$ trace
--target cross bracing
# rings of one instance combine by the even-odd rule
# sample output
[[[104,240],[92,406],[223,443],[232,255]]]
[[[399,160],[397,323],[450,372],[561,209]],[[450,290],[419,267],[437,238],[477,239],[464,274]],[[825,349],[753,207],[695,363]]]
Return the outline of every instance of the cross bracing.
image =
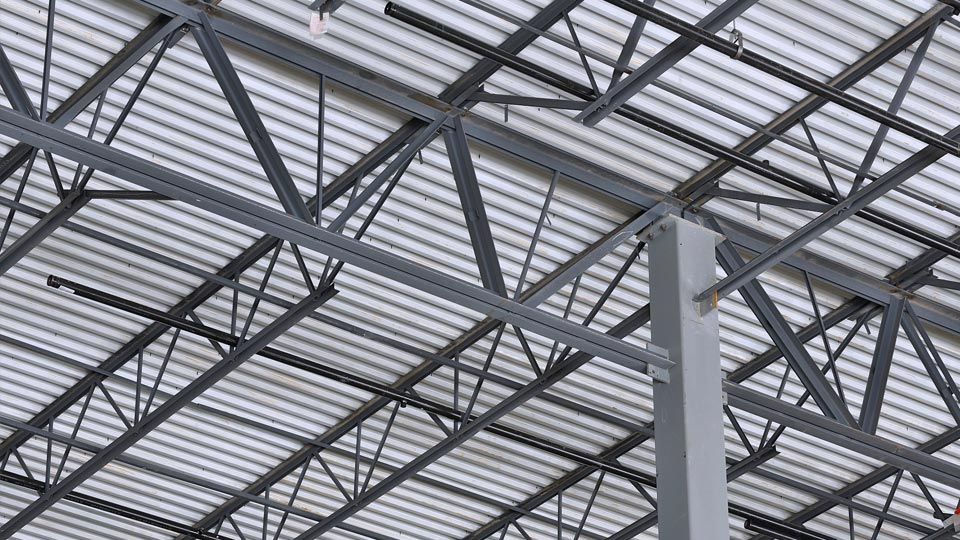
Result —
[[[607,110],[662,134],[664,140],[721,159],[783,189],[770,197],[760,187],[744,188],[742,178],[734,178],[737,189],[723,189],[720,184],[732,170],[721,160],[679,180],[671,193],[615,169],[619,166],[558,150],[556,141],[516,125],[528,118],[517,109],[530,106],[582,110],[577,101],[591,102],[618,87],[597,84],[598,76],[590,67],[599,54],[590,50],[589,21],[582,22],[598,8],[573,2],[553,2],[498,46],[452,39],[458,36],[429,31],[432,12],[408,8],[407,19],[435,36],[440,47],[464,47],[484,58],[434,99],[429,92],[408,89],[386,75],[376,75],[351,63],[352,59],[299,42],[248,17],[242,6],[225,5],[209,10],[175,1],[139,2],[160,12],[141,34],[74,93],[73,104],[48,114],[51,80],[56,79],[53,54],[43,53],[43,67],[25,84],[17,74],[25,70],[23,57],[4,60],[3,83],[11,107],[2,111],[1,133],[20,144],[9,154],[4,204],[12,209],[3,236],[11,235],[0,254],[8,280],[24,281],[23,274],[52,266],[34,262],[30,257],[68,231],[137,258],[188,273],[199,286],[181,301],[159,302],[173,308],[167,313],[149,308],[137,299],[145,290],[102,280],[76,279],[98,275],[78,268],[64,279],[51,278],[61,308],[79,300],[64,295],[64,290],[79,292],[85,309],[118,310],[133,324],[152,324],[103,363],[64,388],[60,396],[37,407],[31,417],[5,419],[10,432],[2,446],[6,482],[39,494],[33,502],[19,495],[25,502],[1,529],[7,537],[34,524],[67,501],[185,535],[240,537],[274,534],[305,538],[335,530],[363,536],[387,537],[406,526],[425,535],[450,535],[453,529],[472,530],[461,523],[434,529],[416,522],[417,511],[404,509],[397,523],[377,532],[384,505],[394,507],[424,482],[439,491],[476,501],[474,513],[491,516],[489,525],[477,517],[475,530],[513,537],[548,535],[551,528],[574,536],[595,537],[636,535],[655,524],[655,486],[649,471],[618,463],[618,459],[653,452],[641,444],[656,434],[640,415],[621,416],[590,393],[589,397],[550,387],[574,378],[581,368],[617,370],[593,355],[639,372],[637,381],[648,381],[646,365],[670,367],[669,361],[625,338],[635,332],[642,341],[649,312],[631,284],[647,264],[643,238],[634,237],[661,215],[676,213],[718,227],[730,241],[718,251],[718,262],[731,277],[717,286],[719,310],[734,302],[750,311],[739,310],[767,335],[752,347],[755,359],[742,358],[728,370],[730,405],[724,411],[728,420],[728,478],[733,481],[754,478],[748,487],[760,493],[765,489],[791,490],[808,508],[792,516],[780,509],[760,508],[731,500],[730,511],[736,531],[743,526],[756,533],[837,537],[836,529],[855,535],[885,534],[927,538],[950,533],[935,523],[949,511],[958,479],[948,453],[955,436],[957,390],[951,376],[952,341],[957,324],[949,293],[924,294],[927,290],[951,291],[950,264],[956,254],[955,231],[944,224],[931,225],[873,205],[893,193],[922,205],[941,194],[924,189],[916,177],[927,167],[943,165],[940,158],[955,146],[949,127],[938,131],[900,112],[901,103],[875,105],[848,94],[852,85],[906,54],[906,69],[896,84],[898,101],[908,98],[913,77],[924,76],[924,52],[950,38],[951,5],[937,4],[877,42],[875,48],[827,83],[806,81],[814,96],[786,111],[735,147],[631,105]],[[154,373],[146,349],[163,344],[169,352],[158,356],[178,366],[178,338],[192,331],[213,342],[205,346],[208,359],[230,361],[256,333],[275,318],[281,326],[294,323],[281,315],[305,298],[336,303],[339,297],[318,296],[329,286],[356,289],[359,278],[376,284],[378,276],[403,283],[405,295],[425,295],[462,319],[464,309],[492,317],[459,326],[469,330],[446,346],[420,347],[324,313],[326,307],[301,316],[395,350],[375,355],[382,363],[398,352],[422,359],[421,365],[407,360],[412,370],[388,383],[317,362],[307,354],[294,360],[281,350],[255,357],[281,362],[295,372],[309,372],[358,390],[352,399],[372,399],[351,412],[344,411],[326,430],[312,429],[280,458],[266,461],[252,481],[236,487],[214,483],[220,495],[208,499],[209,511],[190,519],[172,519],[83,493],[83,486],[96,482],[98,470],[109,474],[114,460],[126,459],[119,451],[161,430],[167,418],[153,414],[162,407],[172,415],[184,409],[197,394],[158,391],[165,377],[184,376],[161,368]],[[247,154],[263,168],[254,175],[267,189],[252,199],[247,194],[209,188],[202,175],[155,165],[124,137],[120,127],[133,111],[134,122],[141,91],[150,92],[153,72],[164,74],[164,57],[188,48],[208,66],[206,89],[220,92],[235,133],[255,151]],[[334,178],[321,167],[332,159],[324,154],[324,143],[313,171],[320,179],[331,178],[312,194],[301,172],[289,166],[291,148],[269,133],[279,128],[272,117],[262,117],[256,92],[248,91],[249,72],[237,72],[234,62],[251,59],[320,80],[320,126],[337,110],[328,108],[338,92],[355,95],[362,105],[408,118],[368,154]],[[385,218],[398,215],[391,202],[404,199],[405,182],[421,167],[438,165],[431,158],[440,152],[450,168],[448,189],[462,215],[445,218],[461,226],[459,237],[476,269],[439,264],[441,260],[418,254],[412,259],[363,242],[369,230],[375,239]],[[189,216],[211,214],[215,220],[234,221],[249,230],[267,234],[225,266],[203,261],[184,261],[124,238],[100,221],[78,223],[86,213],[139,206],[155,213],[166,206],[195,205]],[[452,463],[461,458],[471,463],[470,451],[489,456],[487,432],[521,446],[539,461],[557,464],[549,486],[497,502],[500,493],[486,493],[449,471],[464,469]],[[491,192],[480,163],[492,153],[513,167],[540,170],[540,201],[533,202],[523,248],[505,258],[502,193]],[[577,250],[568,251],[572,256],[545,273],[536,248],[556,248],[558,233],[570,236],[577,229],[553,225],[558,208],[567,208],[571,186],[586,188],[575,192],[578,197],[596,197],[630,207]],[[800,249],[826,234],[836,234],[852,208],[857,227],[870,227],[897,240],[910,254],[895,263],[865,272],[819,248],[813,252]],[[910,374],[923,374],[929,398],[922,402],[953,422],[928,441],[916,439],[916,451],[898,451],[904,444],[888,424],[902,422],[902,354],[905,349],[917,362]],[[787,464],[802,456],[803,443],[783,446],[800,432],[848,453],[870,456],[874,470],[862,467],[864,477],[845,486],[828,479],[799,479]],[[879,123],[864,146],[863,164],[847,166],[831,136],[810,128],[828,102]],[[558,439],[542,435],[530,418],[559,422],[541,407],[523,409],[528,400],[549,402],[554,410],[586,417],[629,435],[620,442],[602,445],[579,436],[581,449]],[[552,41],[571,46],[570,61],[585,67],[589,84],[581,84],[556,73],[548,63],[523,64],[521,50],[563,30],[571,37]],[[655,22],[690,33],[686,40],[699,36],[698,45],[722,44],[665,15],[660,9],[625,1],[617,8],[648,23],[630,27],[634,47]],[[731,205],[768,220],[778,220],[777,208],[796,208],[823,214],[808,225],[799,224],[793,234],[768,235],[765,228],[729,209]],[[870,170],[889,128],[930,146],[917,147],[879,174]],[[815,162],[822,177],[795,172],[774,160],[750,157],[764,146],[786,144]],[[560,90],[559,100],[487,92],[515,74]],[[638,512],[613,531],[608,499],[617,481],[626,482]],[[139,81],[122,104],[108,103],[104,91],[152,49],[153,54],[141,64]],[[78,438],[88,411],[97,411],[96,422],[114,423],[108,444],[93,445]],[[67,10],[65,17],[74,17],[67,7],[50,4],[43,15],[51,30],[44,30],[44,50],[56,52],[57,10]],[[843,366],[844,359],[863,347],[863,341],[872,343],[862,389],[855,368]],[[141,469],[196,486],[201,479],[155,465],[149,460],[138,462]],[[715,12],[745,23],[755,6],[730,1]],[[391,433],[391,409],[405,419],[416,409],[422,417],[408,421],[425,427]],[[669,45],[663,50],[682,51],[657,68],[665,73],[698,50],[687,43],[682,47]],[[908,516],[895,504],[906,492],[931,507]],[[843,507],[844,520],[813,523],[807,530],[803,525],[833,506]],[[791,285],[810,306],[776,305]],[[89,135],[64,127],[87,107]],[[94,136],[101,111],[116,121],[106,138]],[[247,418],[204,404],[210,415],[261,426]],[[41,354],[15,335],[4,336],[20,354]],[[483,101],[515,105],[504,109],[502,119],[483,110]],[[749,31],[745,40],[748,60],[770,66],[771,59],[752,52]],[[799,309],[809,311],[811,318],[803,329],[788,320]],[[884,485],[882,496],[860,494],[890,477],[894,483]],[[769,396],[749,394],[751,380],[770,390]],[[317,512],[296,511],[295,502],[309,499]],[[624,296],[634,301],[632,310],[615,316]],[[428,428],[433,432],[411,445],[410,433],[422,433]],[[672,88],[655,76],[647,84],[659,89]],[[938,210],[950,214],[950,200],[937,200]],[[639,69],[620,70],[632,82],[644,64]],[[812,403],[803,413],[789,399]],[[203,369],[193,372],[198,381],[212,375]],[[849,181],[837,168],[858,172]],[[74,369],[90,369],[93,365],[73,361]],[[433,243],[434,247],[453,241],[446,235]],[[12,317],[6,327],[22,333]],[[457,386],[438,391],[440,381]],[[340,14],[350,20],[349,2]],[[282,282],[284,294],[269,291]],[[418,499],[427,514],[432,504]],[[216,324],[228,329],[212,336]],[[303,282],[292,289],[290,276]],[[812,349],[803,343],[815,343],[834,333]],[[297,348],[284,335],[283,346]],[[744,120],[744,116],[731,113],[726,118]],[[672,95],[681,96],[683,91],[674,85]],[[702,108],[704,98],[689,103]],[[62,171],[75,169],[73,180]],[[264,343],[256,351],[274,350]],[[266,312],[270,320],[254,320]],[[459,311],[445,302],[460,303]],[[116,138],[121,148],[109,148]],[[382,24],[399,24],[384,17]],[[54,456],[64,460],[58,468]],[[190,386],[189,376],[180,387]]]

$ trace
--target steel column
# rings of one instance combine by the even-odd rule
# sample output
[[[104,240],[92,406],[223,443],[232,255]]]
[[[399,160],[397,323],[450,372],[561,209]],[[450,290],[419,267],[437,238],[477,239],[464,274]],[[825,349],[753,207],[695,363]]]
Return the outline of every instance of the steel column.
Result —
[[[18,121],[24,121],[29,123],[25,125],[31,125],[28,120],[25,119],[21,116],[17,115],[14,113],[8,113],[12,116],[16,116],[18,119]],[[50,129],[49,126],[46,126],[41,129]],[[106,149],[101,148],[100,151],[106,152]],[[141,166],[146,167],[148,164],[141,164]],[[57,130],[53,130],[53,134],[57,132]],[[84,157],[80,154],[76,154],[80,157]],[[88,142],[85,144],[96,144]],[[40,126],[34,126],[39,129],[40,129]],[[66,134],[60,134],[66,137]]]
[[[674,216],[669,216],[652,226],[647,237],[650,261],[651,328],[653,343],[667,350],[675,366],[670,369],[670,382],[655,381],[653,386],[657,475],[658,527],[660,538],[667,540],[720,540],[728,538],[727,499],[724,457],[724,425],[721,409],[722,404],[718,313],[714,309],[703,314],[692,300],[692,293],[715,282],[714,248],[720,236],[711,230]]]

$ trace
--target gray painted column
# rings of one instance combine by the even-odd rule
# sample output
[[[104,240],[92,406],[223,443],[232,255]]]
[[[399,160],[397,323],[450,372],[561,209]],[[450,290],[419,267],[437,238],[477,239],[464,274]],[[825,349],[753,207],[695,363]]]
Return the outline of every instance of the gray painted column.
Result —
[[[717,309],[708,309],[702,316],[693,297],[716,282],[715,246],[719,236],[711,230],[673,216],[666,216],[647,231],[650,261],[651,317],[653,344],[669,351],[669,357],[675,364],[669,371],[669,382],[654,381],[655,431],[659,538],[663,540],[725,540],[729,538],[725,465],[718,317]]]

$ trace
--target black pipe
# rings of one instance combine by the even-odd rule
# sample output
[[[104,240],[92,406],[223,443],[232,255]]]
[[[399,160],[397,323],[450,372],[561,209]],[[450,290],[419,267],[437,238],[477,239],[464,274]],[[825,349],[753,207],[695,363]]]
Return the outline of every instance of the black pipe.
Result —
[[[265,347],[258,355],[288,366],[302,370],[361,390],[399,402],[402,407],[409,405],[417,409],[451,420],[464,421],[462,412],[447,406],[404,391],[394,389],[387,385],[366,379],[360,376],[270,347]],[[171,316],[164,312],[61,277],[49,275],[46,283],[53,288],[64,289],[77,296],[138,316],[176,328],[225,345],[234,346],[240,341],[237,336],[207,326]],[[494,423],[485,430],[497,435],[575,462],[581,465],[589,466],[651,487],[655,487],[655,477],[643,472],[600,460],[586,452],[535,436],[508,426]]]
[[[744,524],[744,528],[750,531],[766,535],[776,539],[785,540],[835,540],[834,538],[807,530],[775,522],[756,516],[746,517]]]
[[[397,401],[403,406],[409,405],[417,409],[449,419],[462,420],[462,413],[450,407],[431,401],[420,396],[396,390],[386,385],[365,379],[359,376],[266,346],[259,355],[286,365],[318,375],[370,393]],[[66,290],[77,296],[93,301],[229,345],[237,344],[238,337],[206,326],[170,316],[163,312],[135,302],[51,274],[46,280],[49,286]],[[656,487],[655,477],[644,472],[605,461],[582,451],[549,441],[513,428],[494,423],[485,429],[491,433],[575,462],[579,464],[601,470],[649,487]],[[747,467],[728,471],[728,482],[779,454],[775,447],[767,447],[744,459],[753,462]],[[741,505],[729,503],[729,512],[733,515],[753,520],[758,523],[778,524],[773,518]],[[835,540],[824,536],[807,536],[798,540]]]

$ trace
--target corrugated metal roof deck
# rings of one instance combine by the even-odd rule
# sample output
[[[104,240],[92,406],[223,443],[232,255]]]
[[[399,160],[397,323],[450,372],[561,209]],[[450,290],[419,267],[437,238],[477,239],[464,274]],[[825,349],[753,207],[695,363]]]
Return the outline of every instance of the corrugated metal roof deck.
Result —
[[[158,308],[168,309],[203,281],[197,276],[130,253],[71,229],[61,228],[0,279],[0,414],[26,422],[145,327],[148,322],[48,288],[45,276],[53,273]],[[375,394],[258,357],[245,364],[126,453],[235,490],[244,489],[311,439],[324,433],[372,398]],[[113,145],[278,209],[275,196],[191,35],[167,52]],[[461,538],[578,466],[577,462],[484,432],[346,522],[389,537]],[[934,5],[933,1],[872,3],[761,1],[736,20],[749,48],[826,81]],[[755,123],[764,124],[807,94],[701,47],[629,102],[731,147],[755,131],[677,96],[685,91]],[[437,139],[410,166],[363,240],[474,283],[480,282],[443,142]],[[588,363],[548,393],[602,412],[607,418],[586,415],[540,397],[510,413],[501,423],[590,454],[602,452],[653,418],[649,379],[601,360]],[[591,129],[574,123],[570,111],[511,107],[507,126],[666,192],[711,163],[712,157],[613,116]],[[330,32],[315,46],[434,96],[476,63],[477,57],[387,18],[379,1],[347,2],[335,15]],[[254,230],[180,204],[161,201],[93,201],[70,221],[213,273],[260,237]],[[346,265],[337,280],[338,295],[321,309],[322,314],[433,353],[478,323],[480,315]],[[318,81],[227,43],[228,52],[301,192],[314,192]],[[154,16],[131,1],[63,0],[58,3],[50,104],[61,102]],[[551,176],[489,148],[474,146],[471,151],[509,290],[515,287]],[[559,185],[526,282],[533,284],[632,215],[631,209],[563,181]],[[197,522],[230,496],[115,461],[82,485],[83,492],[183,523]],[[276,347],[385,384],[392,384],[424,359],[319,320],[308,318],[275,342]],[[902,332],[877,435],[916,447],[954,425]],[[324,179],[334,179],[407,119],[367,98],[337,89],[327,94]],[[960,29],[942,24],[899,114],[942,133],[960,123]],[[947,156],[871,206],[946,237],[957,232],[960,160]],[[764,470],[830,493],[876,469],[881,464],[788,429]],[[805,248],[878,279],[922,252],[924,247],[853,217]],[[171,534],[62,500],[21,532],[16,538],[169,538]],[[39,95],[47,3],[31,0],[0,4],[0,39],[35,103]],[[830,104],[807,119],[821,150],[848,166],[857,167],[878,125]],[[731,372],[773,345],[738,293],[721,303],[723,370]],[[607,474],[583,537],[606,538],[652,509],[627,480]],[[615,59],[634,18],[600,0],[588,0],[570,13],[585,49]],[[441,440],[443,433],[424,412],[401,408],[372,483]],[[755,472],[730,483],[730,500],[785,518],[821,498]],[[453,0],[410,0],[402,3],[495,45],[517,27]],[[304,0],[224,0],[220,6],[299,39],[306,39]],[[158,404],[220,358],[207,341],[183,332],[159,389]],[[753,204],[715,198],[706,208],[779,238],[807,222],[813,214],[765,205],[758,222]],[[802,276],[780,266],[760,279],[794,330],[815,321]],[[604,331],[648,301],[645,252],[591,326]],[[846,398],[856,414],[870,369],[877,325],[871,335],[858,333],[838,364]],[[635,245],[631,240],[586,272],[570,318],[582,321]],[[885,108],[916,46],[855,84],[850,93]],[[103,447],[125,429],[104,394],[97,390],[77,438]],[[827,188],[815,157],[777,140],[756,155]],[[586,84],[576,53],[540,38],[520,56]],[[296,507],[323,517],[343,504],[339,488],[323,474],[307,476]],[[285,245],[266,291],[293,302],[306,292],[294,255]],[[491,370],[512,381],[528,381],[532,373],[517,339],[506,331]],[[906,476],[889,513],[937,529],[918,487]],[[110,88],[96,133],[102,141],[152,54]],[[38,159],[21,201],[44,212],[58,203],[46,163]],[[486,91],[556,97],[556,91],[503,68],[485,83]],[[133,416],[137,374],[133,361],[103,383],[128,418]],[[892,130],[871,173],[881,174],[923,146]],[[223,289],[195,312],[205,324],[230,329],[233,294]],[[576,525],[598,478],[594,473],[563,494],[565,523]],[[439,369],[415,387],[422,397],[452,405],[453,369]],[[737,168],[722,177],[722,187],[772,195],[792,193]],[[519,521],[534,538],[555,537],[556,498]],[[339,439],[325,460],[350,489],[354,432]],[[648,23],[631,64],[637,66],[667,45],[676,35]],[[0,481],[0,515],[7,519],[36,497],[26,490]],[[717,6],[714,2],[660,1],[656,6],[692,23]],[[169,332],[144,350],[144,380],[151,385],[172,340]],[[623,467],[654,473],[652,440],[621,457]],[[832,510],[810,526],[836,538],[847,537],[846,511]],[[932,336],[948,368],[960,371],[960,340],[934,331]],[[372,456],[392,407],[362,424],[363,449]],[[784,371],[780,362],[751,377],[746,385],[774,395]],[[249,504],[233,517],[247,538],[259,535],[263,507]],[[514,391],[508,385],[485,382],[474,412],[482,412]],[[20,451],[35,471],[44,469],[46,442],[34,436]],[[817,298],[824,313],[840,305],[848,294],[818,281]],[[882,508],[890,480],[856,496],[856,503]],[[924,287],[917,294],[948,306],[960,307],[955,291]],[[482,367],[492,334],[459,357],[467,365]],[[527,20],[548,3],[515,1],[500,7]],[[299,476],[299,469],[271,490],[271,499],[284,504]],[[571,288],[569,284],[545,302],[543,309],[562,316]],[[289,517],[282,538],[293,538],[312,524],[305,516]],[[758,441],[766,422],[738,412],[744,431]],[[948,257],[933,267],[943,279],[960,279],[958,262]],[[479,103],[471,113],[503,122],[503,106]],[[728,423],[727,455],[741,459],[747,452]],[[927,482],[939,503],[949,509],[956,494],[945,486]],[[283,311],[263,302],[250,333]],[[90,188],[131,188],[127,183],[97,173]],[[37,219],[18,212],[9,236],[16,239]],[[917,531],[886,523],[884,538],[918,538]],[[868,538],[876,518],[857,512],[857,538]],[[56,430],[68,434],[80,409],[77,405],[57,420]],[[265,257],[241,281],[255,288],[269,263]],[[847,320],[828,332],[834,349],[854,324]],[[831,170],[843,191],[852,183],[853,172],[835,165]],[[548,356],[553,342],[527,333],[537,355]],[[804,388],[791,376],[783,399],[797,401]],[[62,474],[71,472],[89,455],[75,448]],[[463,374],[459,403],[468,402],[474,377]],[[822,364],[827,352],[816,338],[805,347]],[[92,107],[68,127],[87,133]],[[593,61],[600,87],[606,87],[611,70]],[[960,459],[956,443],[935,454],[950,462]],[[748,538],[740,519],[730,519],[734,538]],[[14,198],[17,181],[0,185],[0,197]],[[323,268],[324,258],[305,251],[309,268]],[[435,483],[461,486],[472,495],[438,490]],[[640,344],[650,338],[646,327],[627,339]],[[345,207],[339,200],[323,213],[327,220]],[[803,131],[794,127],[785,137],[805,142]],[[360,538],[338,529],[323,538]],[[45,356],[17,344],[18,340],[50,352]],[[57,158],[60,171],[73,171],[74,164]],[[931,196],[945,211],[916,199]],[[241,314],[253,298],[240,294]],[[361,221],[354,218],[345,229],[351,235]],[[550,31],[565,36],[562,22]],[[655,527],[639,537],[656,538]],[[281,512],[268,516],[274,528]]]

